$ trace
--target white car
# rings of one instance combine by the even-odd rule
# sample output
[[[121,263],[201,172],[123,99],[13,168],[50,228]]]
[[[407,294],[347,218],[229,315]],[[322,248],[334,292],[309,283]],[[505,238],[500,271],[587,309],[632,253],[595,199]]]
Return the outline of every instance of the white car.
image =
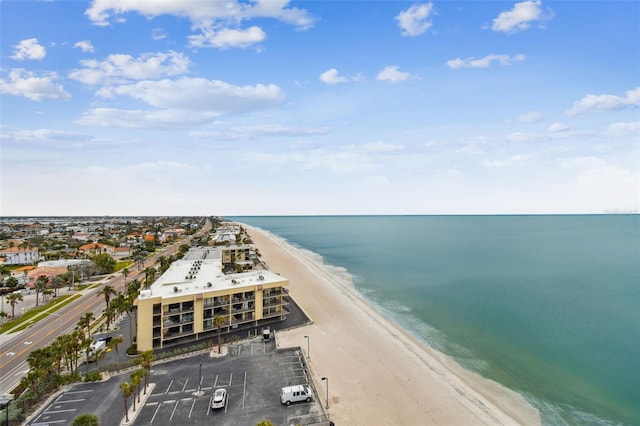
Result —
[[[228,396],[227,393],[226,389],[222,388],[215,390],[212,400],[211,405],[212,410],[213,409],[217,409],[224,408],[226,404]]]

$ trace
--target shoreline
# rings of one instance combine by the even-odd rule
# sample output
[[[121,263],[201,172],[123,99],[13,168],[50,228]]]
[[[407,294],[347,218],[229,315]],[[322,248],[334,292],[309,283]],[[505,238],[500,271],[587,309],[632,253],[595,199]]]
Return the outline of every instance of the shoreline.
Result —
[[[541,425],[539,413],[519,394],[495,382],[463,368],[451,358],[428,346],[384,316],[369,304],[348,280],[342,279],[320,262],[305,255],[307,249],[298,249],[275,234],[242,223],[269,268],[289,279],[290,293],[310,317],[313,324],[277,333],[282,346],[300,347],[309,358],[308,362],[322,403],[327,401],[325,385],[329,388],[329,412],[333,421],[340,424],[470,424]],[[321,377],[328,377],[327,383],[321,381]]]

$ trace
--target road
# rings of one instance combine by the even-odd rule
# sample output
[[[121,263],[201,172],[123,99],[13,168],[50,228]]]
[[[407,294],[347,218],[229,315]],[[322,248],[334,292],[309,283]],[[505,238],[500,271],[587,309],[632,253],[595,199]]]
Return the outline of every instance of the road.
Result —
[[[87,312],[92,312],[95,318],[100,318],[105,308],[104,298],[96,296],[101,287],[84,291],[81,297],[58,311],[49,315],[46,321],[41,321],[2,343],[0,350],[0,394],[7,394],[13,390],[28,371],[28,365],[26,361],[31,351],[48,345],[58,336],[74,329],[79,319]],[[204,227],[195,234],[184,239],[180,240],[145,260],[144,268],[150,267],[155,264],[160,256],[168,257],[176,253],[182,244],[188,244],[192,239],[208,232],[211,228],[211,222],[207,219]],[[106,281],[104,285],[112,285],[116,291],[124,290],[125,276],[118,274]],[[144,274],[143,270],[134,270],[126,277],[129,281],[138,278]]]

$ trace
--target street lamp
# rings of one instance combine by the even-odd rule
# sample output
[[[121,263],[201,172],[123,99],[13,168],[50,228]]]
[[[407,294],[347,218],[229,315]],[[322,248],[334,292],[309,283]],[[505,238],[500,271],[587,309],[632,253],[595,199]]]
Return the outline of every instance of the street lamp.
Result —
[[[199,375],[198,388],[196,392],[192,395],[199,396],[201,396],[205,393],[201,390],[202,370],[202,363],[200,363],[199,366]]]
[[[310,352],[309,345],[310,339],[308,335],[305,335],[304,337],[307,341],[307,359],[310,359]]]
[[[322,377],[321,379],[322,381],[326,381],[326,404],[325,408],[328,409],[329,407],[329,392],[328,394],[329,379],[326,377]]]

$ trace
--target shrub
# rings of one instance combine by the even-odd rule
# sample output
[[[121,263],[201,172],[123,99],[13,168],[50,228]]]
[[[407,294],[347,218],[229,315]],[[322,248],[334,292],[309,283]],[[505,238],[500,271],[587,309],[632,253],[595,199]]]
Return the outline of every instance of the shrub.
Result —
[[[101,373],[96,371],[91,371],[93,372],[88,372],[84,377],[84,381],[87,382],[91,382],[98,381],[102,379],[102,377]]]

